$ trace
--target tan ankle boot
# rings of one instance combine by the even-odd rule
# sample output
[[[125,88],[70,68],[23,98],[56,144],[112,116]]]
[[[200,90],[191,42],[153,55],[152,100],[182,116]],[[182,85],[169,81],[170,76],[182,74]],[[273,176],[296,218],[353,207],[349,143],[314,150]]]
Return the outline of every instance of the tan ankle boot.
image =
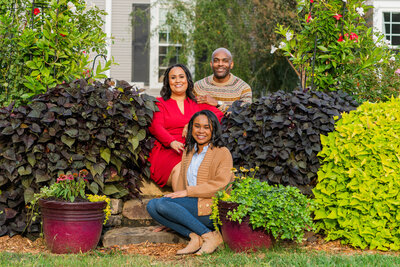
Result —
[[[176,254],[179,255],[191,254],[197,252],[201,247],[203,243],[203,241],[201,237],[195,233],[191,233],[189,234],[190,240],[187,246],[184,248],[180,250],[178,250]]]
[[[221,235],[220,232],[214,231],[202,235],[201,237],[203,241],[203,245],[202,245],[200,250],[195,254],[197,255],[208,254],[214,252],[219,246],[223,244],[223,240]]]

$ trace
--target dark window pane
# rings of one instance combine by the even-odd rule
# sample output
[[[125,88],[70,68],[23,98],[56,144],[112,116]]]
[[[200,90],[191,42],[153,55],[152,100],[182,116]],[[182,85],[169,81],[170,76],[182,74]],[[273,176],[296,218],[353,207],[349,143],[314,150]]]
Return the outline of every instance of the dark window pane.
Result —
[[[386,40],[389,40],[390,42],[390,36],[386,36]]]
[[[162,66],[167,66],[168,65],[166,61],[165,63],[165,58],[167,57],[164,56],[159,56],[159,64],[160,68]]]
[[[400,24],[392,24],[392,34],[400,34]]]
[[[384,14],[384,21],[386,22],[390,22],[390,14],[391,13],[387,12],[382,13]]]
[[[159,35],[159,42],[162,43],[166,43],[167,41],[167,33],[165,32],[160,32]]]
[[[131,81],[138,82],[144,82],[145,86],[149,84],[149,50],[147,46],[147,42],[149,38],[150,30],[150,23],[149,19],[150,13],[150,4],[133,4],[132,9],[133,7],[134,15],[132,18],[133,27],[132,36],[132,62]]]
[[[400,13],[392,13],[392,22],[400,22]]]
[[[171,58],[169,63],[171,63],[168,65],[172,65],[177,63],[177,58],[175,57],[173,57]]]
[[[385,24],[385,34],[390,34],[390,24]]]
[[[162,83],[163,82],[164,74],[166,69],[164,68],[160,68],[159,71],[159,77],[158,82]]]
[[[160,46],[159,49],[159,55],[166,55],[167,53],[167,47],[163,46]]]
[[[392,36],[392,45],[400,45],[400,36]]]

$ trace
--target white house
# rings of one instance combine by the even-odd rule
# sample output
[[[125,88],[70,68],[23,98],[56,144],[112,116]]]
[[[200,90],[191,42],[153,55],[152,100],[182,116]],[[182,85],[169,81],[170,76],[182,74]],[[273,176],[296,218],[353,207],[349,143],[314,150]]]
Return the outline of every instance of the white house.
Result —
[[[109,37],[113,38],[108,47],[108,55],[114,57],[115,62],[119,64],[112,66],[108,76],[114,79],[125,80],[146,89],[149,94],[158,95],[162,85],[162,75],[167,67],[163,62],[167,53],[171,48],[175,51],[179,51],[179,45],[170,43],[168,29],[158,29],[158,26],[163,24],[166,14],[166,9],[154,4],[157,0],[85,0],[90,5],[94,4],[101,9],[105,10],[108,14],[105,19],[105,31]],[[170,63],[179,62],[178,54]],[[132,19],[139,23],[132,24]],[[136,14],[132,17],[132,11]],[[191,68],[193,68],[193,64],[189,64]]]
[[[169,43],[169,34],[168,29],[159,30],[158,27],[165,19],[166,9],[155,5],[156,0],[86,0],[89,5],[94,4],[107,12],[105,30],[109,37],[113,36],[113,43],[110,42],[108,48],[108,54],[112,56],[119,65],[114,65],[111,70],[108,76],[114,79],[121,79],[138,85],[146,89],[149,94],[158,95],[162,85],[161,76],[167,66],[162,65],[168,49],[179,50],[179,45]],[[393,47],[400,47],[400,0],[369,0],[368,3],[374,6],[373,13],[373,28],[384,33]],[[131,12],[140,10],[149,17],[138,15],[134,18],[139,22],[132,26],[132,21]],[[179,61],[178,55],[174,61]],[[191,67],[192,69],[194,65],[192,62]],[[147,17],[151,18],[149,21]]]
[[[373,24],[374,28],[380,31],[385,34],[387,40],[389,40],[393,48],[400,48],[400,0],[375,0],[369,1],[374,6],[373,13]]]

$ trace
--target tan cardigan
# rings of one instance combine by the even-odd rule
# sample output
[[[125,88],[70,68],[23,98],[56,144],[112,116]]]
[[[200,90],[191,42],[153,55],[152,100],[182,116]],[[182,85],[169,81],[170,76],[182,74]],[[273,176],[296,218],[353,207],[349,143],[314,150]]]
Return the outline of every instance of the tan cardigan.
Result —
[[[187,171],[194,153],[194,150],[187,155],[185,150],[183,154],[180,172],[178,180],[173,185],[173,190],[176,191],[187,190],[187,197],[198,197],[198,216],[210,215],[211,213],[212,198],[216,192],[224,188],[227,184],[233,180],[233,175],[231,171],[233,164],[231,153],[226,147],[213,147],[211,144],[199,168],[197,178],[197,186],[188,186],[187,179]]]

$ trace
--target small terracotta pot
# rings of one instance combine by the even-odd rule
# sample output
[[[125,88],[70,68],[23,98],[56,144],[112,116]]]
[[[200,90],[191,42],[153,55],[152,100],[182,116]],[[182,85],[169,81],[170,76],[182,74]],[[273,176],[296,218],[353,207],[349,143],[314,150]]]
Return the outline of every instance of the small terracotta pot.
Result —
[[[85,252],[95,248],[100,240],[104,217],[104,209],[106,206],[106,201],[96,202],[73,202],[75,203],[40,199],[39,204],[41,211],[43,223],[43,229],[44,235],[48,248],[54,253],[60,254]]]
[[[243,218],[242,223],[231,221],[227,218],[227,212],[236,208],[239,204],[231,202],[219,201],[218,206],[220,218],[222,224],[221,229],[222,235],[225,242],[232,250],[236,252],[249,251],[255,251],[261,248],[270,248],[273,244],[274,240],[273,236],[269,233],[262,229],[255,229],[254,231],[252,227],[249,223],[249,218],[247,217]]]

